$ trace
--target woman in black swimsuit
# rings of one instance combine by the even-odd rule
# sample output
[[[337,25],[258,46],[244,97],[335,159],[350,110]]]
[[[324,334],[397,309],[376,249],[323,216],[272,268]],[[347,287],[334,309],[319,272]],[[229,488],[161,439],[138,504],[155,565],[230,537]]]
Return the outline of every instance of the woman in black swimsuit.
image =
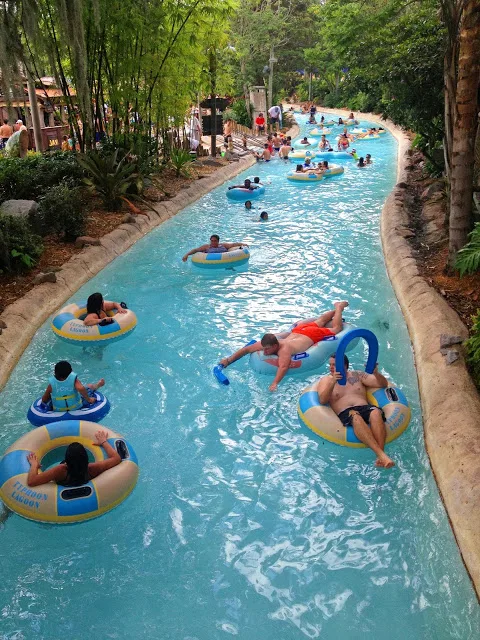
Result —
[[[108,442],[108,432],[103,430],[96,431],[94,445],[102,446],[107,454],[108,458],[94,463],[89,463],[86,449],[80,442],[74,442],[69,445],[66,452],[64,461],[60,464],[45,471],[41,470],[39,461],[35,453],[30,453],[27,457],[30,467],[26,483],[31,487],[41,485],[53,481],[62,486],[82,486],[105,471],[118,465],[121,461],[120,455]]]

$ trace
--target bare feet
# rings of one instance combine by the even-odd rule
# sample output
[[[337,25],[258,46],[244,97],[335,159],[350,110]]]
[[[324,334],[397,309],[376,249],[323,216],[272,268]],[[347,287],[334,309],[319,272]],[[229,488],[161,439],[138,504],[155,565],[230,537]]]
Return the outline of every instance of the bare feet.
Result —
[[[334,305],[335,309],[340,308],[341,312],[342,311],[347,307],[349,306],[349,305],[348,301],[341,301],[339,302],[335,302]]]
[[[104,386],[105,384],[105,379],[103,378],[101,378],[97,383],[93,384],[86,385],[86,386],[94,391],[95,391]]]
[[[375,466],[385,468],[391,468],[395,466],[395,462],[384,453],[382,455],[378,456],[378,457],[375,463]]]

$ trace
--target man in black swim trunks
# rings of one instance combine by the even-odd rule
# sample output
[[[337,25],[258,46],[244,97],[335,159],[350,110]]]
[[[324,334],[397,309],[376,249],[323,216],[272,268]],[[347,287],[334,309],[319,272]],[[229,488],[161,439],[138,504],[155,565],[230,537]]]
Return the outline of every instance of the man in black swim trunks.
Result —
[[[347,381],[345,386],[337,384],[342,375],[335,370],[335,357],[333,354],[329,360],[330,375],[322,377],[318,383],[317,390],[321,404],[329,404],[344,425],[352,427],[357,438],[377,454],[376,466],[390,468],[395,464],[384,451],[386,432],[385,417],[382,410],[368,403],[366,393],[368,388],[385,388],[389,385],[387,379],[377,371],[377,364],[373,374],[357,371],[348,371],[349,361],[345,355],[345,366]]]

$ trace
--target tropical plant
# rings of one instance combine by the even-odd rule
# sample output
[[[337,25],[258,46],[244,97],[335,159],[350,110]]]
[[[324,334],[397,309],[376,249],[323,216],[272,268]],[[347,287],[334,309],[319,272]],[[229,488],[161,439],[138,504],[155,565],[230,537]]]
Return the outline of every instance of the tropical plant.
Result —
[[[172,148],[170,152],[170,159],[169,163],[171,167],[175,169],[176,176],[185,175],[183,176],[189,177],[191,173],[189,167],[192,161],[192,157],[188,151],[184,149],[178,148]]]
[[[34,216],[34,224],[38,225],[39,232],[46,234],[57,234],[63,238],[66,242],[73,241],[85,232],[85,205],[81,188],[73,186],[67,182],[53,187],[40,199],[38,212]]]
[[[13,273],[19,273],[32,267],[37,261],[43,250],[41,238],[33,233],[27,221],[23,219],[3,214],[0,218],[0,272]]]
[[[66,180],[71,184],[79,184],[83,175],[83,170],[77,162],[75,155],[69,152],[58,152],[48,155],[34,154],[22,159],[18,158],[8,158],[0,159],[0,202],[9,199],[37,199],[54,187]]]
[[[455,268],[460,272],[460,276],[467,274],[472,274],[480,269],[480,222],[476,222],[473,230],[469,235],[469,241],[457,254],[455,264]]]
[[[469,365],[475,381],[478,387],[480,388],[480,309],[474,317],[470,336],[464,344],[467,356],[467,361]]]
[[[118,161],[119,149],[117,149],[112,154],[103,156],[98,153],[94,153],[78,156],[78,162],[83,169],[88,173],[89,177],[84,179],[84,183],[89,187],[92,192],[96,192],[101,196],[104,206],[109,210],[118,210],[122,204],[122,198],[127,192],[131,186],[136,185],[141,189],[143,184],[142,178],[135,173],[136,165],[127,161],[127,154]]]

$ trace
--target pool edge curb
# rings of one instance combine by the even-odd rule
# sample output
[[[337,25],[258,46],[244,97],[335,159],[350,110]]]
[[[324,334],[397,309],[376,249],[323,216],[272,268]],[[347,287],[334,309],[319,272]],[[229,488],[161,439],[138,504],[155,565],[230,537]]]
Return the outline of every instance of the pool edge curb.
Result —
[[[449,366],[440,350],[440,334],[461,336],[465,340],[469,333],[458,315],[420,274],[411,245],[399,232],[409,226],[408,216],[403,207],[403,188],[395,186],[383,205],[380,221],[380,233],[387,272],[407,325],[413,347],[422,411],[425,446],[432,470],[465,567],[480,601],[480,507],[479,434],[480,398],[466,367],[463,352],[459,349],[459,359]],[[409,139],[400,127],[376,114],[361,113],[361,117],[381,124],[390,131],[398,141],[397,169],[397,185],[403,181],[407,174]],[[322,112],[348,114],[348,110],[322,108]],[[455,415],[455,427],[450,425]]]
[[[41,325],[71,297],[76,291],[116,258],[122,254],[151,231],[212,190],[255,164],[254,156],[250,155],[235,162],[217,169],[214,173],[191,184],[170,200],[157,203],[145,215],[138,215],[134,223],[123,223],[100,239],[100,246],[87,246],[79,253],[71,257],[56,273],[57,281],[53,283],[44,283],[36,285],[22,297],[6,307],[0,316],[7,326],[0,335],[0,391],[4,387],[27,346]]]

